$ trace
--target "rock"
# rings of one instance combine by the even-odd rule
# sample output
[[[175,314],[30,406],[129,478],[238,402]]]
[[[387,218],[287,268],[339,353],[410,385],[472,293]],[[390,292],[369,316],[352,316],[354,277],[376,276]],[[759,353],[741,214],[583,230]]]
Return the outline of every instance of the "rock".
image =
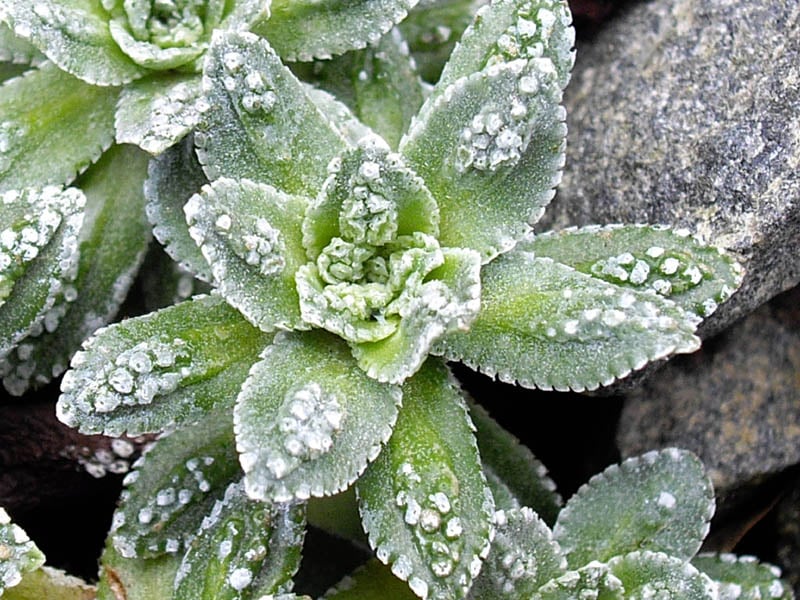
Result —
[[[539,230],[590,223],[637,222],[663,223],[687,228],[738,255],[748,272],[743,288],[719,310],[704,332],[709,335],[800,281],[800,260],[796,251],[800,236],[800,4],[795,0],[707,0],[660,0],[632,3],[593,40],[578,48],[577,64],[565,97],[569,130],[564,181]]]
[[[705,464],[720,496],[746,484],[753,484],[800,462],[800,404],[797,399],[800,386],[800,286],[781,295],[706,344],[698,353],[674,359],[637,389],[626,396],[617,431],[617,439],[622,456],[632,456],[654,448],[676,446],[694,451]]]

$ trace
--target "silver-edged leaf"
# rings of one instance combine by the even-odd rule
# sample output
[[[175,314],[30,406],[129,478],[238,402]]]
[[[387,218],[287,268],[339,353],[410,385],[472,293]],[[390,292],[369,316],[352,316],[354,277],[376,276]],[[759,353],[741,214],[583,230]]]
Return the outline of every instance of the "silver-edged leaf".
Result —
[[[554,541],[551,530],[529,506],[521,508],[495,512],[496,532],[489,555],[480,574],[473,584],[468,597],[475,600],[516,600],[520,598],[529,598],[542,586],[566,573],[568,564],[558,544]]]
[[[557,75],[558,86],[563,89],[568,83],[575,58],[574,44],[575,32],[572,26],[572,17],[566,0],[501,0],[482,6],[477,12],[470,26],[465,30],[448,61],[436,86],[434,94],[443,93],[449,85],[461,78],[495,65],[519,59],[534,61],[545,59],[550,62]]]
[[[29,538],[25,531],[11,521],[9,516],[4,509],[0,507],[0,595],[19,584],[26,573],[33,571],[44,564],[45,558],[43,554]]]
[[[609,570],[621,581],[625,591],[625,598],[657,598],[665,600],[719,600],[717,587],[709,577],[684,560],[664,553],[641,550],[614,557],[608,563]]]
[[[677,353],[691,352],[699,348],[699,340],[694,334],[699,319],[668,300],[653,294],[622,288],[587,275],[547,258],[539,258],[530,253],[515,250],[484,266],[481,272],[481,309],[469,332],[457,332],[447,335],[433,351],[505,381],[532,388],[581,391],[607,385],[652,361]]]
[[[350,2],[302,0],[272,0],[270,7],[271,16],[254,27],[254,31],[268,39],[281,57],[290,61],[308,61],[315,58],[328,59],[334,55],[365,47],[368,43],[376,41],[405,17],[418,0],[355,0]]]
[[[609,569],[607,565],[599,562],[594,561],[578,569],[569,571],[557,578],[551,580],[544,585],[532,596],[530,600],[573,600],[585,598],[593,598],[605,600],[626,600],[633,597],[626,596],[622,583]]]
[[[220,409],[212,412],[197,423],[186,426],[158,439],[135,464],[124,480],[126,487],[121,494],[119,506],[112,521],[110,540],[117,552],[125,558],[151,558],[165,554],[182,554],[195,537],[203,520],[211,511],[216,501],[221,499],[228,485],[241,479],[241,471],[235,449],[231,411],[232,402],[228,402]]]
[[[272,337],[255,328],[219,296],[198,296],[189,301],[140,317],[133,318],[97,331],[74,357],[61,385],[62,392],[57,405],[57,415],[61,421],[82,431],[117,436],[127,432],[131,435],[161,431],[174,424],[195,420],[221,403],[229,403],[235,397],[251,366]]]
[[[501,509],[517,508],[524,506],[531,508],[550,526],[554,523],[563,503],[561,496],[557,493],[555,484],[548,474],[546,467],[536,459],[528,448],[491,418],[485,409],[474,403],[470,403],[470,414],[476,429],[476,436],[484,470],[495,495],[496,508]],[[514,499],[510,505],[505,505],[497,500],[500,493],[505,498]]]
[[[322,331],[277,334],[274,343],[263,351],[260,361],[253,366],[238,398],[234,414],[236,440],[248,495],[264,501],[283,502],[333,494],[347,488],[376,457],[391,434],[401,400],[400,387],[380,383],[368,377],[355,363],[346,344],[338,338]]]
[[[538,220],[560,180],[564,159],[566,130],[564,109],[559,104],[562,94],[552,62],[546,59],[527,61],[521,59],[496,65],[458,80],[441,93],[428,99],[400,144],[400,152],[423,179],[437,201],[441,213],[440,242],[445,246],[472,248],[480,253],[485,263],[509,249],[530,229],[528,223]]]
[[[0,358],[4,357],[25,337],[54,329],[58,324],[59,311],[53,307],[62,295],[71,296],[74,291],[73,284],[78,270],[79,250],[78,234],[84,218],[85,196],[78,189],[49,186],[41,189],[28,188],[21,191],[10,190],[0,195],[0,222],[3,228],[0,232]]]
[[[671,448],[628,459],[594,476],[575,493],[560,513],[553,531],[565,554],[572,569],[594,560],[607,561],[612,557],[640,550],[659,552],[687,561],[695,555],[707,533],[715,507],[712,485],[698,458],[688,451]]]
[[[445,365],[430,358],[421,369],[403,384],[403,407],[394,432],[385,449],[356,484],[364,528],[380,561],[391,566],[394,575],[406,581],[413,592],[421,598],[464,598],[481,569],[483,560],[489,551],[493,530],[493,501],[481,469],[480,460],[465,402]]]
[[[358,119],[348,107],[331,94],[317,87],[306,83],[305,89],[308,96],[327,117],[338,132],[350,145],[355,146],[363,138],[375,135],[373,131]]]
[[[196,105],[201,93],[201,78],[198,74],[166,73],[149,77],[129,84],[121,91],[115,116],[116,142],[133,144],[154,155],[158,155],[187,135],[198,124],[200,113]]]
[[[417,596],[410,590],[407,584],[394,576],[388,568],[376,559],[371,559],[326,592],[321,600],[384,600],[388,598],[395,600],[416,600]]]
[[[6,23],[16,35],[31,42],[61,69],[91,84],[102,86],[117,86],[141,77],[148,72],[125,55],[111,36],[109,29],[109,17],[98,0],[38,0],[33,4],[28,0],[4,0],[0,13],[0,20]]]
[[[757,600],[770,598],[777,600],[794,600],[794,595],[789,584],[781,580],[781,572],[779,568],[773,565],[761,562],[752,556],[738,556],[727,553],[718,554],[704,553],[693,558],[691,564],[699,570],[709,576],[716,584],[718,588],[720,600]]]
[[[28,71],[21,76],[5,82],[0,87],[0,112],[3,116],[0,125],[0,191],[33,186],[62,185],[70,182],[98,158],[113,142],[114,130],[113,125],[115,105],[119,91],[114,88],[102,88],[91,86],[61,71],[51,63],[46,63],[39,68]]]
[[[211,281],[212,277],[210,267],[190,235],[183,208],[187,201],[208,182],[196,157],[192,136],[188,136],[183,140],[149,162],[148,176],[144,186],[146,200],[146,214],[153,227],[153,235],[164,247],[167,254],[187,270],[203,281]]]
[[[255,501],[246,496],[243,483],[234,483],[228,487],[222,499],[217,502],[201,525],[196,538],[189,546],[175,577],[173,600],[249,600],[287,592],[292,586],[291,580],[299,566],[305,530],[305,507],[301,504],[272,504]]]
[[[295,272],[308,261],[302,241],[302,224],[308,202],[304,197],[283,193],[268,185],[245,180],[237,181],[226,179],[219,179],[204,187],[185,204],[184,210],[190,234],[211,269],[212,279],[223,297],[252,323],[263,330],[306,328],[301,318],[299,297],[295,283]]]
[[[131,146],[114,146],[78,180],[86,198],[83,222],[79,234],[79,262],[75,280],[62,290],[46,314],[41,330],[37,328],[0,362],[0,370],[6,390],[15,395],[21,395],[30,387],[41,386],[62,373],[83,341],[98,328],[107,324],[115,316],[131,285],[150,241],[150,228],[144,216],[144,198],[142,186],[147,166],[147,155]]]
[[[742,267],[720,249],[707,246],[684,229],[673,230],[663,225],[626,225],[592,226],[530,236],[521,242],[517,248],[569,265],[579,271],[623,287],[652,292],[668,298],[685,310],[703,318],[707,317],[739,287],[743,278]]]
[[[216,32],[206,56],[203,79],[204,98],[200,102],[201,118],[195,138],[199,158],[209,179],[213,180],[221,176],[267,183],[285,192],[315,197],[327,175],[327,164],[346,147],[346,142],[306,93],[305,88],[283,64],[267,41],[251,34],[236,32]]]
[[[52,599],[61,600],[96,600],[96,591],[94,586],[87,583],[80,578],[69,575],[63,571],[46,566],[42,566],[34,571],[30,571],[24,574],[20,583],[4,595],[5,600],[48,600]],[[0,593],[2,593],[2,583],[0,583]]]
[[[0,62],[5,62],[20,65],[38,66],[47,59],[29,42],[15,35],[7,25],[0,23]]]

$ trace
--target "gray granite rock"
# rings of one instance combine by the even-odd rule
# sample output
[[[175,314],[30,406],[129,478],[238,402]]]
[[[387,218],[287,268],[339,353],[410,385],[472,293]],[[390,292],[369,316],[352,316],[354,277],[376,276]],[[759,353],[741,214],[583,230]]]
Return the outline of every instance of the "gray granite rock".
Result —
[[[633,3],[594,40],[579,48],[576,68],[566,96],[569,131],[566,169],[562,186],[540,229],[576,224],[622,222],[665,223],[688,228],[739,255],[748,272],[743,288],[722,308],[707,330],[708,335],[800,281],[800,86],[800,3],[794,0],[657,0]]]
[[[622,456],[632,456],[654,448],[676,446],[694,451],[704,462],[720,495],[742,486],[755,483],[800,462],[800,324],[800,286],[777,297],[706,344],[698,353],[674,359],[637,389],[626,396],[618,427],[617,439]]]

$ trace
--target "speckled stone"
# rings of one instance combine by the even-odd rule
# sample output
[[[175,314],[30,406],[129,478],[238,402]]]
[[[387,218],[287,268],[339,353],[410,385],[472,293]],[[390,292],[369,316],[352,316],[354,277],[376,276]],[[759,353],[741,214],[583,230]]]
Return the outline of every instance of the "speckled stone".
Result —
[[[622,456],[632,456],[654,448],[676,446],[694,451],[704,462],[720,495],[741,486],[753,483],[800,462],[800,286],[777,297],[709,342],[698,353],[673,360],[636,390],[627,395],[618,426],[617,439]]]
[[[589,223],[634,222],[664,223],[689,228],[710,241],[737,253],[749,272],[741,291],[715,315],[705,332],[709,335],[800,281],[800,35],[800,4],[795,0],[660,0],[631,3],[597,38],[579,47],[576,68],[565,98],[569,128],[566,169],[560,191],[539,229]]]

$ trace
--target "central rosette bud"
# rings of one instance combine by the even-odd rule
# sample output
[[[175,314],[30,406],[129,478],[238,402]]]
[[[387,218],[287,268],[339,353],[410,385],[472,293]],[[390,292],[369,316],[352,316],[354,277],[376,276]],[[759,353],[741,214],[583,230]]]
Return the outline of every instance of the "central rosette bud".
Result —
[[[377,365],[373,359],[383,353],[418,367],[434,341],[450,330],[467,327],[479,308],[479,256],[470,250],[441,248],[438,242],[438,209],[434,199],[422,180],[380,141],[370,138],[331,163],[328,177],[318,198],[308,211],[303,228],[303,240],[310,262],[297,270],[296,279],[302,318],[307,324],[328,330],[351,342],[354,352],[371,374],[380,379],[393,380],[400,365]]]
[[[225,15],[226,0],[104,0],[103,4],[113,17],[109,24],[111,34],[124,53],[140,65],[155,69],[169,69],[185,65],[197,58],[205,51],[213,29],[220,24]]]

